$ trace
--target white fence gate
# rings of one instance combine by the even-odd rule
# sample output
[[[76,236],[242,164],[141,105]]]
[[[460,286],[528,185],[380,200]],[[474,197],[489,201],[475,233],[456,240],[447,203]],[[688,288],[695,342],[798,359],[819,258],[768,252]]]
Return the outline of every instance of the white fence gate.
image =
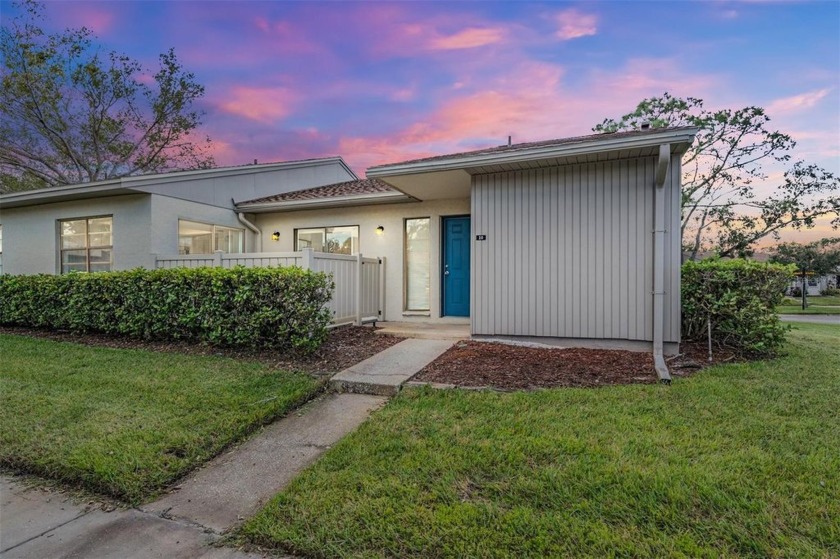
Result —
[[[361,255],[346,255],[315,252],[310,248],[299,252],[227,254],[217,250],[214,254],[196,255],[156,256],[156,268],[161,269],[184,267],[190,268],[205,267],[220,267],[231,268],[236,266],[255,267],[273,267],[296,266],[309,270],[331,274],[335,285],[332,297],[328,305],[332,313],[334,326],[351,323],[359,324],[382,320],[385,302],[384,258],[372,258]]]

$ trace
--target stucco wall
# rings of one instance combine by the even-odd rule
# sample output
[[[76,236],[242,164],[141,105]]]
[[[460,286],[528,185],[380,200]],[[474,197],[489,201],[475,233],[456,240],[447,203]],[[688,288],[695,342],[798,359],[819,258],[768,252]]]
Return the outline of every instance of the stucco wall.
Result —
[[[364,256],[386,257],[386,305],[384,316],[386,321],[427,321],[447,320],[465,322],[465,319],[441,319],[440,265],[441,217],[451,215],[469,215],[470,205],[468,199],[423,202],[342,208],[266,214],[258,214],[255,219],[263,234],[262,250],[266,252],[294,251],[294,230],[298,228],[329,226],[358,225],[360,229],[360,251]],[[431,258],[430,313],[404,313],[404,234],[404,218],[430,217]],[[280,231],[280,241],[272,241],[271,236],[274,231]],[[376,235],[375,230],[380,225],[385,228],[383,236]]]
[[[150,196],[141,194],[80,201],[48,204],[0,211],[0,222],[3,226],[3,273],[10,274],[58,273],[59,269],[58,241],[59,237],[58,220],[109,215],[113,216],[114,270],[129,269],[139,266],[153,267],[150,248]]]

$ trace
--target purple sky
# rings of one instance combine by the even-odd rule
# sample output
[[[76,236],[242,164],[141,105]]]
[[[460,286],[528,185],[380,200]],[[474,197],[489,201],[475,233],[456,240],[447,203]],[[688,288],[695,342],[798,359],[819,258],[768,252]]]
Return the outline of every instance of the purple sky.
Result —
[[[517,142],[586,134],[601,119],[630,111],[643,98],[665,92],[703,98],[709,108],[765,106],[777,127],[799,141],[795,155],[840,173],[840,2],[719,2],[442,3],[188,2],[48,2],[47,13],[53,28],[87,26],[95,32],[104,50],[121,50],[154,68],[157,54],[173,46],[186,67],[206,86],[204,130],[214,140],[217,163],[225,165],[340,154],[361,176],[369,165],[505,143],[509,134]],[[4,20],[11,12],[10,3],[0,0]]]

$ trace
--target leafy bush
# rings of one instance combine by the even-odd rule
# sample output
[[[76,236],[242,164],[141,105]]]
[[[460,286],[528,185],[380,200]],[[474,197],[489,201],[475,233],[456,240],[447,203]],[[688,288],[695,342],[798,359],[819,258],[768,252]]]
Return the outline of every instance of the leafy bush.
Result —
[[[745,260],[725,260],[711,259],[698,262],[687,262],[682,269],[682,336],[688,340],[702,340],[707,338],[708,321],[711,321],[712,337],[718,344],[734,348],[753,355],[773,355],[784,341],[784,337],[788,328],[781,324],[774,307],[782,302],[784,290],[796,270],[791,265],[769,264]]]
[[[840,295],[840,289],[832,287],[826,287],[828,288],[822,290],[821,293],[822,296],[836,296]]]
[[[0,276],[0,324],[122,335],[144,339],[200,341],[223,346],[270,346],[285,349],[314,350],[324,341],[331,316],[325,305],[330,300],[333,283],[327,275],[294,268],[238,268],[209,268],[123,271],[91,274],[79,273],[60,275]]]
[[[801,298],[802,294],[802,289],[799,287],[795,287],[790,289],[790,296],[794,298]]]

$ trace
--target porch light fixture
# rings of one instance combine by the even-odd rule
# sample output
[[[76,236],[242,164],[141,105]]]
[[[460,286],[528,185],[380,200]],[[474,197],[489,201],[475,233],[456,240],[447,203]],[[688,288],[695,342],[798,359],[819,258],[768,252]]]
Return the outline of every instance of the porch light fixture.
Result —
[[[376,228],[376,234],[380,236],[384,234],[384,226],[381,226],[381,225]]]
[[[271,239],[274,241],[279,241],[280,237],[280,232],[278,231],[274,231],[271,236]]]

